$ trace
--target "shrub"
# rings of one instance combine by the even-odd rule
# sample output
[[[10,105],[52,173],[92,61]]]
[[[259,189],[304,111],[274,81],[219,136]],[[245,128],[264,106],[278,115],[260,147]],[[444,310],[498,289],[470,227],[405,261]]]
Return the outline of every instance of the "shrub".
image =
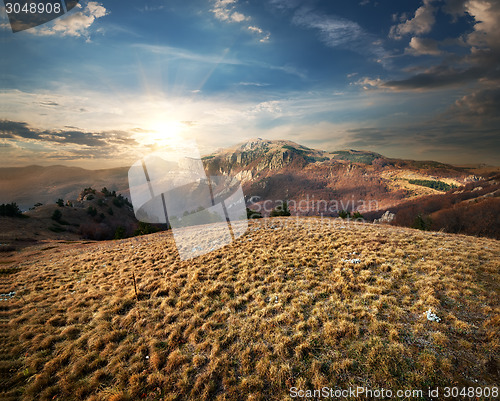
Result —
[[[359,212],[357,211],[353,213],[352,218],[355,219],[362,219],[364,218],[362,214]]]
[[[112,208],[110,206],[107,211],[107,212],[109,215],[113,215],[114,213]]]
[[[246,210],[247,215],[247,219],[253,219],[262,218],[261,212],[255,211],[247,207]]]
[[[126,234],[126,231],[124,227],[122,226],[118,226],[115,231],[114,235],[114,239],[121,239],[125,238]]]
[[[87,210],[87,213],[91,216],[96,216],[97,212],[96,208],[91,206],[89,206]]]
[[[56,233],[65,232],[66,230],[66,229],[58,225],[55,224],[51,226],[50,225],[49,230],[50,230]]]
[[[345,210],[342,210],[338,212],[338,216],[343,219],[349,218],[350,216],[350,212]]]
[[[123,202],[118,198],[115,197],[113,200],[113,203],[116,207],[121,208],[123,206]]]
[[[95,194],[96,194],[96,190],[90,187],[86,188],[82,191],[81,192],[79,196],[79,199],[83,199],[82,200],[86,198],[87,200],[91,200],[93,199]]]
[[[414,228],[426,231],[430,230],[432,224],[431,219],[427,216],[422,216],[420,213],[415,219],[412,228]]]
[[[131,207],[132,207],[132,204],[128,201],[129,200],[120,194],[113,199],[113,204],[117,207],[121,208],[123,205],[127,205]],[[113,192],[115,194],[116,194],[114,190]]]
[[[53,213],[51,217],[51,219],[52,219],[58,222],[61,220],[62,216],[62,212],[60,210],[56,209]]]
[[[411,184],[428,187],[434,189],[441,191],[447,191],[453,188],[456,188],[456,186],[447,184],[445,182],[439,181],[427,180],[411,179],[407,181]]]
[[[141,222],[140,221],[138,227],[134,232],[134,236],[143,235],[154,233],[160,231],[160,229],[156,227],[149,223]]]
[[[56,202],[56,204],[60,207],[64,207],[64,200],[61,198],[59,198]]]
[[[288,205],[286,201],[279,205],[275,208],[275,209],[271,211],[270,215],[271,217],[286,216],[290,216],[291,214],[288,208]]]
[[[13,202],[9,204],[1,204],[0,207],[0,216],[16,217],[20,217],[23,216],[21,211],[18,206],[15,202]]]

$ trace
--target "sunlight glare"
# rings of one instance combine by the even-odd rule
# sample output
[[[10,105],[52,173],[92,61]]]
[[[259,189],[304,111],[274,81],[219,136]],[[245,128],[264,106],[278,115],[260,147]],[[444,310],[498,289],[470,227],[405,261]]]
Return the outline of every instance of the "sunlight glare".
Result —
[[[170,146],[174,145],[181,139],[184,126],[181,122],[172,120],[162,120],[151,124],[149,129],[138,135],[138,140],[144,145],[151,145],[155,147]]]

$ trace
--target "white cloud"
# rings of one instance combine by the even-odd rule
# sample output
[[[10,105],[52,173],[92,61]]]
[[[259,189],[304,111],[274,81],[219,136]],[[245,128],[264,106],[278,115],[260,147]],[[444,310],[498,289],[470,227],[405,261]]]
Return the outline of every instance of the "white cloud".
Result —
[[[475,19],[474,31],[467,36],[467,41],[471,46],[480,47],[487,47],[493,49],[500,49],[500,29],[497,28],[500,20],[500,5],[497,1],[489,0],[470,0],[465,3],[465,11]]]
[[[421,35],[430,32],[435,22],[435,8],[432,4],[432,0],[424,0],[423,5],[416,10],[413,19],[407,19],[403,22],[397,25],[391,27],[389,35],[391,38],[400,39],[405,35],[410,34],[414,34]]]
[[[269,68],[269,69],[281,71],[291,75],[294,75],[304,80],[308,79],[306,72],[303,70],[299,69],[296,67],[291,65],[277,66],[267,64],[263,63],[256,63],[256,65],[258,65],[264,68]]]
[[[265,32],[260,28],[256,26],[249,26],[248,29],[251,32],[260,36],[260,42],[265,42],[269,41],[270,37],[270,33],[269,32]]]
[[[465,114],[467,118],[471,116],[496,118],[498,121],[498,111],[500,104],[500,90],[497,83],[496,87],[478,90],[464,96],[456,101],[454,109],[458,112],[463,115]]]
[[[237,85],[244,86],[248,86],[265,87],[271,85],[267,83],[251,82],[241,82]]]
[[[241,22],[245,21],[250,20],[250,17],[248,17],[241,13],[237,12],[233,12],[231,15],[231,20],[235,22]]]
[[[99,18],[105,16],[107,13],[106,9],[103,6],[96,2],[89,2],[87,5],[87,9],[89,10],[90,14],[94,16],[95,18]]]
[[[77,4],[77,8],[81,9],[81,11],[70,13],[47,24],[41,27],[27,30],[31,34],[43,36],[51,36],[51,35],[80,37],[81,36],[89,38],[89,29],[95,21],[96,19],[101,18],[109,14],[108,10],[98,2],[89,1],[84,9],[81,4]]]
[[[416,56],[423,55],[435,55],[433,56],[441,55],[443,52],[439,49],[437,41],[429,38],[412,37],[410,41],[409,46],[405,51],[406,53],[411,54]]]
[[[214,6],[212,10],[215,16],[218,20],[230,23],[244,23],[251,20],[251,17],[244,14],[236,10],[238,0],[215,0]],[[247,25],[247,29],[252,33],[260,36],[260,42],[264,43],[269,41],[270,37],[270,33],[265,31],[258,27],[253,25]]]
[[[383,81],[379,78],[374,78],[364,77],[357,81],[355,84],[360,86],[365,90],[378,89],[382,87]]]
[[[307,28],[319,30],[321,41],[330,47],[344,47],[361,54],[367,54],[375,57],[376,61],[383,64],[387,63],[387,51],[382,47],[382,42],[373,35],[366,31],[356,22],[333,15],[324,15],[311,10],[307,8],[302,8],[297,11],[292,20],[293,24]]]
[[[281,115],[283,110],[282,109],[281,102],[276,100],[272,101],[270,101],[262,102],[256,105],[251,111],[251,112],[256,113],[265,113],[275,116],[273,117],[277,117]]]
[[[474,19],[473,31],[458,38],[454,39],[455,44],[470,46],[472,58],[477,57],[478,50],[493,49],[500,49],[500,31],[498,28],[498,22],[500,19],[500,3],[494,0],[446,0],[442,6],[442,10],[452,16],[455,20],[461,16],[468,16]],[[391,27],[389,36],[396,39],[401,39],[405,34],[419,35],[430,32],[435,22],[435,16],[436,8],[432,4],[437,0],[424,0],[423,5],[416,11],[413,19],[406,19],[399,24]],[[430,39],[422,38],[415,36],[411,38],[409,46],[406,50],[406,54],[421,55],[439,55],[443,53],[438,46],[440,45],[445,46],[451,43],[453,39],[448,39],[440,42]]]
[[[249,30],[255,33],[262,34],[263,32],[263,30],[255,26],[249,26],[248,29]]]
[[[439,47],[458,46],[469,47],[470,54],[464,55],[459,53],[440,61],[439,65],[428,66],[424,69],[417,67],[407,71],[415,75],[401,80],[394,80],[384,83],[383,87],[394,90],[404,90],[421,91],[447,87],[464,87],[471,84],[486,88],[492,85],[498,85],[498,66],[500,62],[500,31],[497,24],[500,19],[500,2],[496,0],[447,0],[442,10],[456,18],[461,17],[474,18],[472,33],[470,30],[457,38],[451,38],[436,42],[431,40],[415,37],[411,39],[410,46],[406,49],[406,53],[418,55],[423,54],[439,55]],[[431,2],[427,0],[423,6],[428,6]]]
[[[335,16],[331,16],[321,15],[304,9],[294,15],[293,22],[298,25],[316,29],[320,31],[323,40],[329,47],[336,47],[359,39],[363,34],[362,28],[355,22]]]
[[[237,0],[215,0],[214,7],[211,11],[213,12],[216,18],[222,21],[235,22],[241,22],[251,19],[240,12],[235,11],[236,3],[237,5]]]

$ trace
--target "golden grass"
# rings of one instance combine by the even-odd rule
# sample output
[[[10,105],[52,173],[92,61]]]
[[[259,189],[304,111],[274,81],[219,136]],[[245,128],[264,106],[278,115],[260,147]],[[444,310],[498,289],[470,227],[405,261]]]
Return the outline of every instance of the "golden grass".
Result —
[[[425,232],[408,229],[313,218],[282,218],[250,222],[249,232],[228,247],[188,261],[180,261],[170,232],[116,241],[81,244],[54,243],[54,247],[27,248],[17,255],[16,271],[6,276],[16,295],[7,302],[10,315],[7,345],[11,353],[12,374],[8,393],[24,400],[238,400],[288,400],[290,387],[306,389],[357,386],[392,389],[458,385],[486,386],[498,383],[499,320],[499,240]],[[439,323],[428,321],[423,313],[430,308],[443,320]],[[136,275],[140,301],[135,299],[131,272]]]

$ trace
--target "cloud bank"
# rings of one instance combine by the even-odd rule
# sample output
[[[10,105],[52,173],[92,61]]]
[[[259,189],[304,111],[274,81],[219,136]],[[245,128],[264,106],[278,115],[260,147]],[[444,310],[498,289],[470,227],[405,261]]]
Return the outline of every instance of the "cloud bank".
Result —
[[[101,18],[109,14],[109,11],[100,3],[94,1],[90,1],[83,7],[79,2],[74,9],[79,9],[80,11],[70,13],[40,27],[27,30],[26,32],[39,36],[49,36],[56,35],[61,36],[84,37],[88,39],[90,38],[90,29],[97,19]]]

